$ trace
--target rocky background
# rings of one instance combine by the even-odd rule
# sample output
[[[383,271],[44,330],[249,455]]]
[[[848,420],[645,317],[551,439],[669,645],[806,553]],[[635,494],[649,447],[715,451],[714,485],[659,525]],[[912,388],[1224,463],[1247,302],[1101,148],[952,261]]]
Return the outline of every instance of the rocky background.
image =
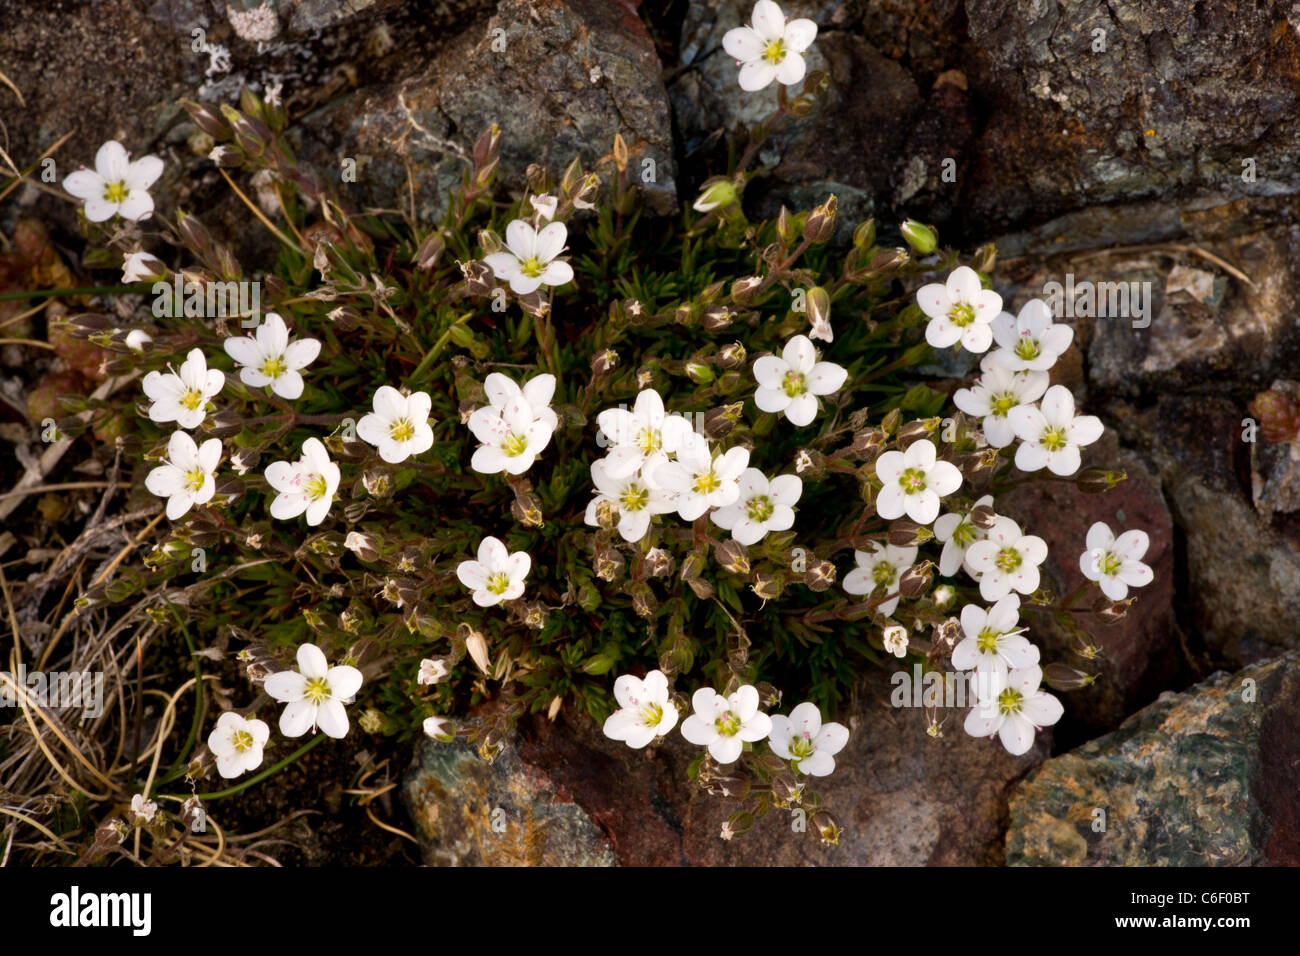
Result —
[[[848,832],[832,850],[773,815],[734,843],[717,839],[725,803],[692,790],[684,775],[690,749],[675,737],[653,756],[611,744],[582,719],[540,720],[489,766],[460,745],[423,744],[404,783],[405,801],[430,863],[1300,864],[1300,453],[1253,439],[1248,402],[1276,380],[1300,378],[1300,2],[1158,0],[799,0],[782,6],[821,25],[809,67],[830,72],[832,88],[822,112],[781,133],[759,156],[768,174],[748,198],[760,212],[839,196],[844,239],[856,220],[875,215],[883,229],[909,215],[934,224],[947,244],[998,243],[997,286],[1013,311],[1051,282],[1134,282],[1149,293],[1144,318],[1077,316],[1075,345],[1054,373],[1112,428],[1089,464],[1120,459],[1131,479],[1104,497],[1027,485],[1005,507],[1049,541],[1051,570],[1063,592],[1080,583],[1076,557],[1093,520],[1148,529],[1156,579],[1124,622],[1094,631],[1105,652],[1096,686],[1066,696],[1067,718],[1022,759],[961,732],[959,715],[938,739],[928,736],[920,712],[891,708],[883,677],[868,675],[849,715],[853,738],[823,792]],[[654,171],[651,210],[670,214],[717,165],[729,138],[766,113],[771,97],[744,95],[720,43],[724,31],[748,19],[749,2],[728,0],[274,0],[268,16],[250,0],[2,0],[0,143],[20,167],[72,133],[55,155],[60,179],[110,137],[168,160],[158,203],[237,221],[204,139],[178,104],[182,97],[233,102],[243,84],[278,95],[294,112],[300,153],[326,170],[356,160],[355,202],[434,215],[475,136],[492,121],[502,125],[505,181],[519,185],[531,161],[559,168],[575,155],[598,159],[618,132]],[[70,227],[72,206],[28,187],[3,206],[6,231],[25,213]],[[1046,658],[1070,661],[1068,634],[1039,631]],[[953,389],[971,367],[936,369]],[[238,229],[251,255],[261,236]]]

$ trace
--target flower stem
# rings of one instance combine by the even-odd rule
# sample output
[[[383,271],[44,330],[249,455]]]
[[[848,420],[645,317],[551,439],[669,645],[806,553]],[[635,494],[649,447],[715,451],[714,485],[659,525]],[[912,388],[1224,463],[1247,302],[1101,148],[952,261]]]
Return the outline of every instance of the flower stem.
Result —
[[[326,735],[319,733],[294,752],[271,767],[235,786],[220,791],[195,794],[201,800],[214,800],[236,795],[267,778],[302,756],[325,739]],[[183,801],[188,798],[172,795],[162,795],[162,796]]]

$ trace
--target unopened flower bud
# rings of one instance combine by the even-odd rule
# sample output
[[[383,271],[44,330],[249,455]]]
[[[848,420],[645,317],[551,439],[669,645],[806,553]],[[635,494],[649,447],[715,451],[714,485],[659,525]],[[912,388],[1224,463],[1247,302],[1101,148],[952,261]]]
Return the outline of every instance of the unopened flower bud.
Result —
[[[855,247],[862,249],[867,249],[874,245],[876,234],[876,227],[874,219],[869,219],[859,224],[855,229],[852,240]]]
[[[938,417],[933,417],[928,419],[921,419],[909,421],[898,430],[897,438],[900,444],[905,446],[919,439],[927,438],[935,432],[942,423],[942,419]]]
[[[685,369],[687,376],[693,382],[697,384],[705,385],[709,384],[715,380],[716,375],[712,368],[707,364],[702,361],[688,361]]]
[[[617,367],[620,361],[618,354],[611,349],[605,349],[595,355],[592,360],[591,365],[594,376],[601,376],[607,374],[613,369]]]
[[[734,185],[728,179],[718,179],[706,185],[699,196],[693,204],[693,208],[697,211],[706,213],[716,209],[728,207],[735,202],[737,195]]]
[[[459,632],[464,642],[466,651],[480,671],[486,675],[490,674],[488,647],[485,637],[478,631],[463,622],[459,627]]]
[[[209,153],[207,158],[218,166],[226,168],[235,168],[241,166],[245,159],[243,151],[238,147],[232,144],[222,144],[214,147]]]
[[[744,364],[747,357],[746,349],[741,343],[737,342],[723,347],[714,355],[714,361],[720,366],[725,369],[735,368]]]
[[[721,566],[731,572],[744,575],[749,573],[750,565],[745,546],[732,539],[727,539],[716,546],[714,550],[714,556]]]
[[[1084,672],[1060,663],[1053,662],[1046,665],[1042,668],[1042,682],[1057,690],[1066,691],[1080,689],[1090,685],[1096,680],[1095,675]]]
[[[427,270],[434,266],[446,248],[446,243],[440,232],[434,231],[425,238],[417,250],[414,259],[418,269]]]
[[[969,266],[977,272],[984,274],[990,274],[996,265],[997,255],[997,249],[995,244],[989,243],[977,248]]]
[[[344,547],[355,554],[361,560],[374,563],[379,557],[379,545],[370,535],[359,532],[353,531],[347,534],[344,543]]]
[[[1075,477],[1075,484],[1083,491],[1089,493],[1103,493],[1127,479],[1126,473],[1122,471],[1096,468],[1086,468]]]
[[[973,508],[970,513],[970,518],[973,525],[981,530],[990,530],[999,518],[993,508],[985,504],[980,504]]]
[[[911,547],[923,544],[933,539],[933,532],[928,527],[906,519],[899,519],[891,523],[887,533],[888,544],[898,547]]]
[[[709,439],[718,439],[725,436],[741,418],[744,406],[744,402],[737,402],[729,405],[717,407],[706,412],[700,427],[703,434]]]
[[[937,246],[937,236],[933,228],[914,220],[908,219],[899,228],[904,238],[914,251],[922,255],[933,253]]]
[[[900,576],[898,588],[901,595],[908,598],[917,598],[924,594],[932,584],[934,567],[933,563],[927,560],[911,567]]]
[[[1108,625],[1118,623],[1126,617],[1129,610],[1137,600],[1136,596],[1111,604],[1097,613],[1102,623]]]
[[[707,601],[712,599],[715,594],[715,589],[709,581],[702,577],[697,577],[687,580],[688,584],[697,598],[702,601]]]
[[[814,814],[811,821],[814,828],[818,833],[824,845],[837,845],[843,830],[832,815],[824,811]]]
[[[859,431],[854,434],[852,447],[854,454],[860,457],[870,457],[884,445],[887,437],[884,431],[878,427]]]
[[[827,241],[833,234],[836,226],[837,206],[836,196],[831,195],[826,202],[812,210],[805,221],[803,232],[804,238],[812,242],[818,243]]]
[[[730,325],[734,317],[732,312],[724,306],[710,306],[703,311],[701,318],[701,328],[710,333],[715,333],[721,331]]]
[[[763,281],[760,276],[748,276],[733,282],[730,289],[731,300],[737,305],[743,308],[753,304],[757,292]]]

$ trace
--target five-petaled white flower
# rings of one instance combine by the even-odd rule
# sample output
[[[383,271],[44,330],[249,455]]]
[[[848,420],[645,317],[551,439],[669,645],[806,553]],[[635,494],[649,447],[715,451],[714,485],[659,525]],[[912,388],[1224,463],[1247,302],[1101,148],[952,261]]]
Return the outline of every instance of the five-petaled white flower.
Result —
[[[683,520],[694,521],[711,508],[719,508],[734,504],[741,494],[738,479],[748,466],[749,450],[738,446],[715,456],[704,436],[692,432],[678,450],[676,460],[659,462],[650,478],[656,485],[676,495],[676,510]]]
[[[853,595],[869,595],[879,588],[888,598],[877,609],[881,615],[887,616],[895,610],[899,602],[898,584],[901,575],[913,565],[918,553],[918,547],[902,547],[873,541],[869,543],[871,551],[854,550],[856,567],[843,578],[843,586],[846,592]]]
[[[481,443],[471,459],[471,468],[486,475],[504,471],[515,476],[524,473],[547,446],[558,424],[558,418],[550,404],[556,385],[556,377],[548,373],[535,376],[521,387],[500,372],[487,375],[484,385],[490,404],[474,411],[468,421],[469,428]]]
[[[772,719],[759,711],[760,695],[753,685],[743,685],[728,698],[707,687],[699,688],[692,697],[693,713],[682,722],[681,735],[690,743],[707,747],[711,756],[721,764],[733,763],[740,757],[745,742],[755,742],[771,735]]]
[[[934,444],[926,438],[912,443],[904,453],[894,450],[884,452],[875,462],[875,471],[883,486],[877,496],[876,509],[879,515],[888,520],[900,518],[905,513],[918,524],[929,524],[939,516],[940,499],[955,492],[963,482],[960,470],[949,462],[937,460],[937,454]]]
[[[1055,724],[1063,714],[1063,707],[1057,698],[1040,690],[1042,671],[1036,664],[1027,667],[1009,670],[1004,684],[978,680],[971,683],[982,696],[966,717],[964,727],[969,735],[979,737],[997,735],[1008,752],[1016,756],[1026,753],[1032,746],[1037,729]]]
[[[444,660],[423,659],[420,664],[417,679],[417,685],[435,685],[448,675],[449,669]]]
[[[966,551],[965,562],[969,569],[978,575],[981,597],[988,602],[999,601],[1013,591],[1028,595],[1037,590],[1040,582],[1039,566],[1046,559],[1048,548],[1042,538],[1032,535],[1024,535],[1016,522],[1009,517],[999,517],[983,539],[972,544]]]
[[[282,317],[278,313],[270,312],[265,314],[254,335],[228,337],[223,344],[224,350],[240,366],[240,379],[246,385],[253,387],[269,386],[276,395],[289,400],[295,400],[303,394],[304,382],[300,371],[316,359],[322,346],[318,340],[307,338],[290,340],[289,331]]]
[[[1015,466],[1025,472],[1040,470],[1045,467],[1057,476],[1070,476],[1077,472],[1081,463],[1080,448],[1099,440],[1105,428],[1096,416],[1086,415],[1076,416],[1073,396],[1066,386],[1057,385],[1047,389],[1039,407],[1021,406],[1009,412],[1008,418],[1021,442],[1015,454]]]
[[[276,520],[289,520],[297,517],[305,512],[308,525],[315,526],[320,525],[328,513],[340,481],[340,468],[330,460],[322,441],[313,437],[303,442],[301,458],[297,462],[277,461],[268,466],[265,473],[266,480],[278,494],[271,504],[270,513]]]
[[[606,458],[591,464],[591,474],[596,494],[586,508],[585,521],[588,525],[599,526],[598,511],[601,502],[609,501],[618,515],[617,528],[624,541],[635,542],[641,540],[649,529],[652,516],[672,512],[676,507],[671,493],[652,484],[635,472],[621,478],[615,478],[610,473]]]
[[[282,671],[267,676],[263,688],[270,697],[287,705],[281,715],[278,728],[285,737],[298,737],[318,727],[335,740],[345,737],[350,725],[343,703],[350,702],[362,685],[363,676],[357,668],[347,665],[329,667],[324,653],[314,644],[306,643],[299,646],[296,657],[299,669]]]
[[[365,415],[358,421],[356,432],[363,440],[377,448],[382,459],[390,463],[400,463],[412,455],[419,455],[433,446],[433,431],[427,420],[431,406],[430,396],[423,391],[404,396],[391,386],[380,386],[373,398],[374,412]]]
[[[218,438],[208,439],[199,447],[186,432],[176,431],[170,436],[165,463],[153,468],[146,477],[146,488],[156,496],[167,498],[166,513],[168,519],[174,521],[186,514],[195,505],[207,504],[215,494],[214,472],[221,458],[222,444]]]
[[[735,503],[718,509],[712,513],[711,518],[714,523],[725,530],[730,530],[735,541],[746,546],[758,543],[768,532],[789,530],[794,524],[794,506],[802,495],[802,481],[797,475],[780,475],[770,480],[758,470],[752,467],[744,470],[739,477],[739,497]]]
[[[622,408],[605,409],[597,417],[597,424],[609,450],[604,460],[610,477],[621,478],[637,473],[652,456],[674,454],[687,436],[693,432],[690,422],[680,415],[666,413],[661,396],[654,389],[644,389],[637,396],[632,411]]]
[[[154,208],[153,200],[148,191],[162,174],[164,162],[156,156],[148,155],[132,161],[122,144],[111,139],[100,147],[95,158],[95,170],[81,168],[64,179],[63,188],[70,194],[84,201],[84,213],[90,222],[106,221],[117,214],[125,219],[138,221],[149,218]]]
[[[835,768],[834,756],[847,744],[849,729],[836,722],[823,723],[818,707],[810,702],[804,702],[794,708],[788,716],[772,715],[769,743],[773,752],[783,759],[794,761],[799,772],[818,777],[828,776]]]
[[[1012,371],[994,363],[990,355],[981,360],[981,375],[970,388],[958,389],[953,396],[953,402],[963,413],[982,418],[981,425],[989,445],[995,448],[1002,448],[1012,443],[1016,436],[1009,414],[1016,408],[1030,405],[1042,396],[1049,386],[1051,376],[1045,371]]]
[[[961,625],[965,636],[953,649],[951,656],[952,666],[959,670],[975,670],[978,675],[990,674],[999,688],[1005,684],[1008,671],[1037,665],[1040,656],[1039,649],[1022,635],[1024,628],[1018,627],[1020,597],[1012,592],[987,609],[968,603],[961,612]]]
[[[723,49],[741,64],[738,83],[744,91],[753,92],[766,88],[774,79],[787,86],[797,83],[804,78],[806,70],[803,54],[815,40],[818,28],[813,21],[801,18],[787,21],[779,6],[771,0],[758,0],[753,9],[750,25],[731,29],[723,37]]]
[[[1112,601],[1121,601],[1127,597],[1129,587],[1144,586],[1152,582],[1154,576],[1151,568],[1141,561],[1149,547],[1149,538],[1145,531],[1137,529],[1129,530],[1116,537],[1105,522],[1096,522],[1089,529],[1086,539],[1087,550],[1080,555],[1080,567],[1085,578],[1098,583],[1104,595]]]
[[[559,286],[572,281],[574,274],[571,264],[555,259],[563,251],[567,237],[567,228],[564,223],[553,222],[537,231],[525,220],[514,220],[508,225],[505,238],[507,250],[490,254],[484,258],[497,278],[508,282],[511,290],[520,295],[532,293],[542,285]]]
[[[216,759],[217,770],[221,777],[228,779],[237,777],[260,766],[263,759],[263,749],[269,738],[269,726],[260,719],[247,719],[233,711],[225,711],[219,718],[207,741],[208,747]]]
[[[603,726],[603,733],[611,739],[624,742],[630,747],[638,749],[643,748],[656,738],[667,734],[677,723],[679,714],[670,699],[667,677],[660,670],[651,670],[643,680],[630,675],[622,675],[615,681],[614,694],[620,708],[607,718]]]
[[[950,273],[945,283],[933,283],[923,286],[917,293],[917,302],[925,314],[930,317],[925,336],[928,343],[937,349],[955,345],[959,341],[968,350],[974,353],[984,353],[993,341],[991,322],[1001,309],[1002,299],[996,291],[983,289],[978,274],[971,267],[961,266]]]
[[[204,419],[208,400],[220,392],[226,382],[222,371],[207,368],[205,357],[199,348],[190,351],[178,371],[161,372],[157,370],[150,371],[142,380],[142,389],[152,402],[148,411],[149,419],[157,423],[176,421],[181,428],[189,429],[197,427]]]
[[[131,810],[137,819],[136,822],[152,822],[155,816],[157,810],[157,806],[156,802],[146,799],[143,794],[134,794],[131,803]]]
[[[524,582],[531,568],[531,558],[528,553],[522,551],[510,553],[502,541],[490,535],[480,542],[476,560],[465,560],[457,566],[457,576],[463,585],[472,590],[474,603],[482,607],[490,607],[505,601],[517,599],[523,594],[525,586]]]
[[[755,394],[755,402],[762,411],[781,413],[795,426],[805,426],[811,423],[817,414],[818,404],[817,397],[834,393],[845,383],[848,374],[846,369],[833,363],[816,361],[817,355],[815,347],[807,336],[797,334],[787,342],[781,357],[769,355],[758,358],[753,367],[754,376],[759,386]]]
[[[993,319],[991,326],[994,340],[999,347],[989,355],[994,363],[1013,371],[1045,371],[1051,368],[1073,341],[1074,329],[1067,325],[1053,323],[1051,310],[1042,299],[1031,299],[1021,309],[1017,317],[1003,311]]]
[[[883,629],[882,636],[882,644],[885,650],[900,659],[906,655],[909,641],[907,628],[901,625],[891,625]]]
[[[972,519],[972,513],[977,507],[993,505],[992,495],[986,495],[975,501],[969,510],[963,513],[951,512],[940,516],[934,523],[933,530],[936,540],[944,544],[939,563],[940,575],[947,577],[954,575],[963,564],[967,549],[975,542],[985,537],[984,530],[975,525]]]

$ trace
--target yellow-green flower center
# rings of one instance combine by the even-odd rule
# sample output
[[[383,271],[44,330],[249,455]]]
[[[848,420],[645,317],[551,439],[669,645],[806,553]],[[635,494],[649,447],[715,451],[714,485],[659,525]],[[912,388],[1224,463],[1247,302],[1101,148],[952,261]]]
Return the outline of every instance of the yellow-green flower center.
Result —
[[[719,734],[725,737],[734,736],[740,729],[742,722],[738,716],[732,711],[726,711],[715,720],[715,728]]]
[[[747,500],[746,508],[749,519],[760,523],[765,522],[772,516],[775,507],[771,500],[768,496],[756,496]]]
[[[303,483],[304,493],[312,499],[316,500],[325,496],[327,492],[327,483],[323,476],[316,474],[311,474]]]
[[[196,410],[202,405],[204,400],[201,392],[192,388],[187,388],[181,397],[179,403],[185,408],[189,410]]]
[[[231,738],[231,743],[235,750],[241,753],[246,751],[253,746],[254,740],[251,734],[245,730],[235,731]]]
[[[950,310],[948,314],[949,319],[956,327],[963,328],[968,326],[975,321],[975,308],[968,303],[957,303]]]
[[[522,274],[531,278],[536,278],[541,276],[544,272],[547,265],[535,257],[531,257],[521,262],[520,267]]]
[[[307,678],[304,694],[304,698],[318,706],[328,700],[332,696],[327,679],[323,677]]]
[[[625,511],[639,511],[646,507],[649,500],[649,491],[643,487],[636,484],[626,489],[620,499],[620,507]]]
[[[894,582],[897,576],[897,569],[890,563],[886,561],[882,561],[875,564],[872,570],[872,575],[874,582],[877,587],[887,587]]]
[[[644,454],[649,455],[662,449],[662,437],[658,429],[646,428],[640,431],[637,437],[636,442]]]
[[[528,446],[528,440],[526,436],[514,432],[510,432],[501,444],[501,449],[508,457],[516,457],[524,453]]]
[[[990,400],[990,410],[992,415],[999,418],[1005,417],[1012,408],[1016,407],[1019,403],[1017,396],[1012,393],[1001,393]]]
[[[1013,548],[1008,547],[999,550],[995,559],[995,564],[997,568],[1006,573],[1014,572],[1022,563],[1022,558],[1019,552]]]
[[[191,492],[196,493],[200,491],[204,485],[206,478],[206,472],[199,468],[195,468],[185,473],[186,488]]]
[[[976,640],[976,645],[979,652],[985,654],[991,654],[995,652],[997,648],[997,644],[1001,634],[988,627],[984,627],[978,634]]]
[[[275,357],[266,359],[261,369],[261,374],[271,379],[275,379],[279,377],[287,371],[287,366],[281,358]]]
[[[653,727],[658,725],[663,716],[663,708],[659,705],[655,703],[649,703],[641,708],[640,713],[642,721],[645,726]]]
[[[787,48],[783,38],[767,40],[762,54],[762,58],[775,67],[784,61],[787,53]]]
[[[489,576],[486,584],[486,588],[490,593],[498,595],[504,594],[508,589],[510,585],[510,580],[508,575],[504,572],[498,571]]]
[[[926,489],[926,475],[922,470],[915,468],[909,468],[904,470],[900,476],[899,483],[903,491],[908,494],[918,493]]]
[[[1007,715],[1018,713],[1022,709],[1023,696],[1019,691],[1013,688],[1006,688],[998,695],[998,706],[1001,713]]]
[[[790,370],[785,373],[782,385],[782,387],[786,395],[792,398],[797,397],[805,393],[807,389],[804,375],[794,370]]]
[[[978,534],[977,530],[969,520],[963,519],[955,528],[952,535],[952,540],[961,548],[967,548],[977,539]]]
[[[1122,567],[1122,560],[1119,556],[1112,552],[1106,552],[1102,559],[1098,563],[1099,570],[1104,574],[1108,576],[1116,576]]]
[[[107,184],[104,197],[106,201],[118,204],[122,203],[128,198],[129,190],[125,182],[120,181]]]
[[[1049,452],[1059,451],[1067,446],[1068,442],[1065,428],[1056,426],[1048,426],[1044,430],[1040,439],[1040,445]]]
[[[392,440],[400,442],[410,441],[414,435],[414,426],[407,418],[403,417],[396,420],[390,425],[390,436]]]
[[[791,739],[789,743],[789,751],[795,758],[802,759],[812,756],[816,749],[811,740],[801,736],[796,736]]]
[[[711,469],[709,472],[697,475],[693,486],[695,491],[700,494],[708,494],[714,492],[720,487],[721,483]]]
[[[1014,354],[1018,357],[1024,360],[1032,360],[1037,358],[1041,354],[1041,350],[1037,341],[1027,336],[1022,336],[1018,342],[1014,350]]]

